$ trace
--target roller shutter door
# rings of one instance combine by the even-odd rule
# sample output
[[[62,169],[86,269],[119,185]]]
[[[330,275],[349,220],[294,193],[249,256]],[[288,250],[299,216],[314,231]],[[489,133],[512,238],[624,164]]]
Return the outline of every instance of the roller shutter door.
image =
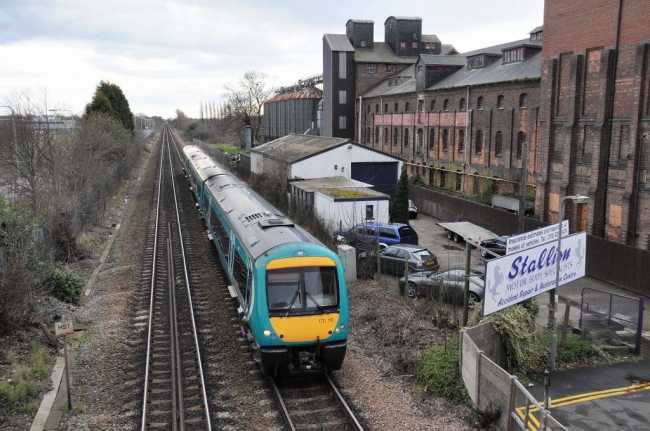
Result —
[[[372,184],[377,191],[388,194],[392,199],[395,193],[398,179],[398,162],[370,162],[368,163],[352,163],[351,168],[351,178],[355,180],[367,183]]]

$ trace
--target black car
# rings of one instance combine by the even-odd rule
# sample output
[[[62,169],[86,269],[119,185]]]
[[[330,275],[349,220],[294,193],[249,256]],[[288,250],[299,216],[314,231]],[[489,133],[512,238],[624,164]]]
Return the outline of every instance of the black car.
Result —
[[[412,298],[418,296],[422,296],[433,299],[441,299],[446,302],[463,304],[464,293],[465,273],[465,269],[449,269],[441,272],[421,272],[409,275],[408,288],[405,285],[405,277],[399,279],[400,292],[404,292],[405,288],[408,296]],[[469,297],[468,306],[472,308],[483,299],[484,293],[484,275],[481,271],[470,270]]]
[[[491,258],[495,256],[487,252],[487,250],[491,251],[497,254],[502,256],[506,254],[507,242],[508,236],[499,236],[501,237],[484,240],[479,243],[480,251],[481,256],[485,258]]]
[[[409,272],[430,271],[437,271],[440,265],[436,256],[426,248],[420,246],[409,244],[390,245],[379,252],[379,257],[381,268],[381,272],[400,275],[404,274],[405,264],[404,266],[405,258],[408,258],[408,262]],[[359,262],[360,266],[370,265],[369,259],[363,251],[359,256]]]

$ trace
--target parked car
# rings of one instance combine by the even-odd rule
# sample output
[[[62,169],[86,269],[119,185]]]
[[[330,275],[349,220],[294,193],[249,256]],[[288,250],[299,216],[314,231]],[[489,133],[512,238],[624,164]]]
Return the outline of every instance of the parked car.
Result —
[[[413,218],[411,219],[417,218],[418,214],[418,209],[417,207],[412,200],[410,200],[409,198],[408,203],[409,218]]]
[[[419,240],[416,231],[410,226],[406,224],[396,223],[383,223],[370,222],[357,224],[349,230],[337,231],[333,233],[334,240],[339,243],[347,243],[353,246],[362,245],[375,244],[379,243],[380,247],[384,245],[403,244],[412,244],[417,245]]]
[[[455,268],[439,272],[428,271],[409,274],[408,287],[405,286],[405,277],[399,279],[400,292],[406,291],[407,295],[412,298],[420,296],[435,299],[441,299],[446,302],[463,304],[464,293],[465,269]],[[484,294],[484,275],[481,271],[470,270],[469,298],[469,307],[473,308],[478,302],[482,301]]]
[[[488,250],[500,255],[505,255],[507,246],[507,240],[509,236],[501,236],[497,238],[488,239],[484,240],[479,243],[480,253],[483,258],[491,258],[495,256],[485,251]]]
[[[405,268],[404,261],[408,258],[409,273],[414,273],[420,271],[437,271],[439,268],[439,262],[437,257],[427,249],[420,246],[409,244],[398,244],[389,246],[379,252],[379,260],[381,272],[392,274],[403,275]],[[363,267],[368,264],[371,264],[370,259],[363,251],[359,256],[359,265]]]

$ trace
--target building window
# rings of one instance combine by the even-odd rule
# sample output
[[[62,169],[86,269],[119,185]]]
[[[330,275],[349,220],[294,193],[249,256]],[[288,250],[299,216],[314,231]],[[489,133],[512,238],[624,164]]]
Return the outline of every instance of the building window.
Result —
[[[405,105],[405,112],[409,112],[410,108],[410,106],[409,102],[406,102]]]
[[[462,182],[462,175],[460,171],[457,171],[456,176],[456,182],[455,187],[456,191],[460,191],[461,190]]]
[[[378,143],[379,141],[379,128],[377,127],[375,127],[375,130],[374,143]]]
[[[430,130],[429,144],[429,148],[432,149],[434,148],[435,136],[435,130],[436,129],[432,128]]]
[[[419,100],[418,103],[418,112],[424,112],[424,100]]]
[[[501,131],[497,131],[495,137],[495,155],[498,156],[502,154],[503,140],[503,134]]]
[[[483,100],[484,100],[482,96],[479,96],[477,99],[477,110],[483,110]]]
[[[516,154],[517,158],[521,158],[522,157],[522,153],[523,147],[526,141],[526,134],[523,132],[519,132],[518,135]]]
[[[449,136],[449,132],[448,129],[444,129],[442,133],[442,149],[443,151],[447,151],[448,147]]]
[[[375,64],[367,64],[366,67],[366,72],[369,73],[375,73]]]
[[[408,129],[405,129],[404,132],[404,146],[407,147],[408,147],[409,143],[409,133]]]
[[[461,111],[465,111],[467,108],[466,103],[466,99],[461,97],[459,105],[459,110]]]
[[[523,109],[527,108],[527,95],[526,93],[522,93],[519,98],[519,106],[522,110]]]
[[[431,100],[430,107],[430,111],[434,111],[436,108],[436,102],[435,100]]]
[[[401,49],[405,49],[406,47],[406,42],[400,42],[400,47]]]
[[[398,113],[398,105],[399,107],[398,103],[395,103],[394,106],[394,113]]]
[[[458,144],[457,146],[458,150],[456,151],[460,152],[463,152],[464,150],[465,131],[463,129],[459,129],[458,132]]]
[[[503,62],[504,64],[508,63],[521,61],[524,60],[524,54],[523,47],[518,47],[520,48],[511,49],[513,50],[504,51],[503,56]]]
[[[371,109],[370,104],[367,105],[367,109],[366,111],[367,113],[371,113]]]
[[[346,117],[344,116],[340,116],[339,119],[339,129],[341,130],[345,130],[346,128]]]
[[[361,41],[360,43],[360,47],[364,48],[365,46],[366,48],[366,41]]]
[[[388,73],[392,73],[394,70],[394,65],[390,64],[388,65],[386,65],[386,72]]]
[[[339,90],[339,103],[341,104],[345,104],[346,102],[347,94],[345,90],[341,90],[340,92]]]
[[[385,127],[383,131],[384,135],[383,140],[384,144],[387,144],[388,142],[388,129],[386,128]]]
[[[393,139],[393,145],[397,146],[396,145],[398,144],[399,134],[399,130],[398,128],[394,128]]]
[[[422,150],[423,138],[423,131],[422,129],[418,129],[417,131],[416,140],[416,147],[418,154],[421,154]]]
[[[503,95],[499,95],[497,98],[497,109],[504,109],[504,97]]]
[[[388,104],[385,104],[384,107],[384,113],[388,113]]]
[[[481,154],[483,145],[483,134],[482,130],[477,130],[476,132],[475,145],[475,153],[477,154]]]
[[[418,43],[417,42],[413,42],[412,44],[412,48],[416,49],[418,47]]]
[[[440,186],[441,188],[445,188],[446,184],[445,178],[446,180],[446,174],[444,170],[441,170],[440,173]]]
[[[473,70],[471,69],[476,69],[483,68],[483,56],[477,56],[479,57],[470,58],[468,61],[468,69]]]
[[[445,99],[443,103],[443,110],[445,111],[449,111],[449,100],[447,99]]]
[[[375,107],[375,113],[379,113],[379,104],[376,104]]]

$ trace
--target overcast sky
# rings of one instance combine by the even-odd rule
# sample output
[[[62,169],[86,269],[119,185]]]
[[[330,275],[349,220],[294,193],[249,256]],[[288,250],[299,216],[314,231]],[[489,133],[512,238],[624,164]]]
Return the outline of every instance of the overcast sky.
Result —
[[[300,78],[322,73],[322,39],[324,34],[344,34],[347,19],[373,20],[376,41],[384,42],[383,24],[389,16],[422,18],[422,34],[435,34],[444,44],[452,44],[460,53],[525,38],[532,29],[543,24],[543,0],[410,0],[406,1],[368,0],[324,1],[266,0],[0,0],[0,104],[5,104],[15,94],[28,93],[35,98],[47,94],[48,107],[68,109],[80,115],[101,80],[108,80],[122,89],[134,114],[174,117],[177,108],[191,117],[198,117],[200,102],[219,101],[227,84],[234,84],[248,71],[267,73],[269,84],[275,87],[292,84]]]

